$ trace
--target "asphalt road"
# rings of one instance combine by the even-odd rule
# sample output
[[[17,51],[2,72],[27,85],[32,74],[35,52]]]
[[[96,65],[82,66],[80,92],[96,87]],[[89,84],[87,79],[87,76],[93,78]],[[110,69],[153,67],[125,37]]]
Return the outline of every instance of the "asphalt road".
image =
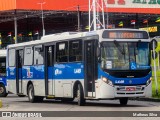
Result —
[[[28,97],[19,97],[13,94],[11,94],[7,96],[9,97],[4,98],[0,98],[2,100],[3,106],[4,107],[0,108],[0,111],[4,112],[5,111],[13,111],[17,112],[32,111],[38,112],[36,111],[49,111],[51,112],[47,114],[57,115],[57,117],[52,117],[57,119],[58,120],[61,119],[61,120],[65,119],[70,120],[75,119],[74,115],[72,115],[72,117],[67,116],[67,117],[64,115],[64,113],[69,115],[70,114],[73,112],[71,111],[77,111],[72,114],[77,114],[76,112],[79,114],[82,114],[78,117],[76,117],[76,120],[78,119],[80,120],[93,119],[97,120],[106,119],[106,117],[95,117],[96,112],[94,112],[93,111],[99,111],[98,115],[100,115],[101,111],[109,112],[114,111],[111,113],[109,113],[113,115],[112,116],[116,115],[113,117],[107,117],[107,120],[109,119],[114,120],[132,120],[130,119],[139,120],[157,120],[160,118],[158,117],[146,117],[139,115],[141,116],[132,117],[128,118],[127,116],[125,117],[115,117],[118,116],[120,115],[117,114],[130,114],[126,112],[121,112],[124,111],[129,111],[139,113],[138,111],[144,112],[145,111],[154,111],[153,114],[156,111],[160,111],[160,103],[158,102],[143,101],[129,100],[128,104],[125,106],[120,105],[118,100],[111,100],[95,101],[91,101],[87,100],[85,106],[78,106],[76,101],[63,103],[61,101],[49,100],[44,99],[44,101],[39,103],[31,103],[28,101]],[[30,119],[30,120],[34,119],[38,120],[45,119],[43,118],[23,118],[24,119]],[[85,117],[86,115],[86,113],[83,117],[83,113],[84,111],[88,111],[88,113],[89,117]],[[16,117],[15,120],[21,120],[22,118]],[[0,120],[4,119],[7,120],[9,119],[7,118],[0,118]],[[57,111],[61,111],[63,113],[56,113]],[[51,119],[54,120],[50,117],[47,117],[47,119]],[[91,110],[93,113],[91,114],[90,112]],[[158,113],[160,117],[160,112],[158,112]],[[102,116],[104,115],[104,112],[101,113],[103,113]],[[14,120],[13,117],[12,120]],[[121,115],[124,116],[126,115]]]

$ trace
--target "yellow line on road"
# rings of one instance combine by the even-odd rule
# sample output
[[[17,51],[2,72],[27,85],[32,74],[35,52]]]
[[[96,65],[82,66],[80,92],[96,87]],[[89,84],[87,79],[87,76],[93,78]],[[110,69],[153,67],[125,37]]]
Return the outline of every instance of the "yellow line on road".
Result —
[[[2,101],[0,99],[0,109],[2,106]]]

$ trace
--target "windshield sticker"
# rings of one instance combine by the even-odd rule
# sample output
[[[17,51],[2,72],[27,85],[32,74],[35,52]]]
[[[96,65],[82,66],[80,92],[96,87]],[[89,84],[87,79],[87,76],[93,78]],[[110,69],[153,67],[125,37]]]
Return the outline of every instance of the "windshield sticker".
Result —
[[[130,66],[132,70],[136,69],[137,67],[135,62],[131,62]]]
[[[106,67],[107,69],[111,69],[112,67],[112,61],[106,61]]]

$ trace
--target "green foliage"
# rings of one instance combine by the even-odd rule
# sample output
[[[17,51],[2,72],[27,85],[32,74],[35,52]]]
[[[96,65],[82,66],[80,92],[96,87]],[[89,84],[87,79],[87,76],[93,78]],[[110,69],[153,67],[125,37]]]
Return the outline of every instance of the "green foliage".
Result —
[[[158,96],[156,93],[156,82],[154,78],[154,72],[152,72],[152,79],[153,77],[152,84],[152,97],[156,98],[160,98],[160,71],[159,69],[156,73],[158,86]]]
[[[157,52],[160,51],[160,42],[158,42],[158,45],[156,49]]]
[[[154,70],[152,73],[152,79],[153,77],[152,84],[152,97],[159,98],[160,98],[160,68],[159,71],[158,69],[156,73],[158,85],[158,96],[156,93],[156,84],[154,74]],[[157,45],[156,51],[157,53],[160,52],[160,42],[158,42],[158,47]],[[151,59],[151,65],[154,66],[154,61],[155,60]],[[158,66],[158,60],[159,60],[157,56],[156,61],[156,66]],[[159,68],[157,67],[156,67],[157,69]]]

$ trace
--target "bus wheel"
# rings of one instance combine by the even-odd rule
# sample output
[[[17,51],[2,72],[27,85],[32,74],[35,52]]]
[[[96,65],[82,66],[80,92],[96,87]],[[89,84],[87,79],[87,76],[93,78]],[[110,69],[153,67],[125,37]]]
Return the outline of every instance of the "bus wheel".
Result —
[[[121,105],[127,105],[128,101],[128,98],[120,98],[119,100]]]
[[[36,101],[36,99],[34,93],[34,88],[32,84],[30,84],[28,88],[28,98],[31,103],[37,102]]]
[[[77,93],[78,105],[81,106],[85,105],[85,101],[82,87],[79,83],[78,86]]]
[[[6,93],[6,89],[4,85],[2,84],[0,84],[0,97],[5,97],[9,94]]]

